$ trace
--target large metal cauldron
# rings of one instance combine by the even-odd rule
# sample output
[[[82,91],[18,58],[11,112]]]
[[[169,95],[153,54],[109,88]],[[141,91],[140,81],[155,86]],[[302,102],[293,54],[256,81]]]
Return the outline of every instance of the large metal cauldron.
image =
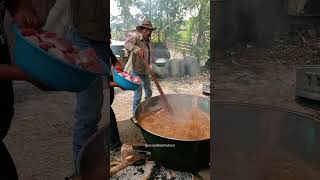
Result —
[[[211,137],[214,141],[211,151],[211,162],[213,165],[214,179],[233,180],[255,180],[276,179],[287,180],[309,179],[311,180],[320,179],[320,121],[298,113],[286,110],[276,108],[257,105],[253,105],[232,103],[220,103],[214,102],[212,107],[214,120],[211,124],[213,132]]]
[[[210,139],[199,140],[195,141],[189,140],[183,140],[175,139],[168,137],[164,137],[156,134],[150,131],[145,129],[139,125],[139,118],[142,114],[156,110],[160,108],[162,100],[160,96],[156,96],[151,98],[148,100],[141,103],[137,108],[135,112],[135,119],[132,119],[135,123],[141,130],[147,144],[154,145],[170,145],[163,147],[150,147],[151,155],[152,159],[156,161],[160,164],[166,167],[174,170],[187,171],[196,171],[209,166],[210,158]],[[210,109],[209,102],[210,102],[208,98],[189,95],[172,94],[170,95],[166,95],[170,104],[174,107],[192,108],[192,104],[195,103],[199,109],[209,114]]]

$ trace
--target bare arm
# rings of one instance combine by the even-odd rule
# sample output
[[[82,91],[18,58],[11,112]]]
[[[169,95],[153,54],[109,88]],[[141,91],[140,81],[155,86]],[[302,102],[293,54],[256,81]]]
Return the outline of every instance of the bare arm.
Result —
[[[44,91],[54,91],[54,89],[52,89],[32,79],[17,66],[16,65],[0,64],[0,80],[15,80],[26,81],[33,84],[35,86],[40,89]]]
[[[125,90],[121,88],[116,82],[110,81],[110,87],[114,87],[112,88],[117,87],[121,89],[121,90]]]
[[[21,80],[25,81],[29,80],[28,76],[18,67],[15,65],[1,64],[0,67],[0,80]]]
[[[8,9],[12,17],[14,17],[14,21],[20,26],[30,28],[40,28],[40,21],[36,14],[36,12],[32,5],[32,0],[6,0],[5,4],[7,9]]]

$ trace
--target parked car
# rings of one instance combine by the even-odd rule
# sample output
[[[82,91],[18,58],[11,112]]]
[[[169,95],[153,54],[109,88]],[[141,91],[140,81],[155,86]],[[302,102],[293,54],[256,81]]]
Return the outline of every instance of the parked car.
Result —
[[[112,51],[118,59],[123,67],[124,67],[128,59],[128,54],[125,48],[124,47],[125,41],[120,41],[112,40],[110,46]]]

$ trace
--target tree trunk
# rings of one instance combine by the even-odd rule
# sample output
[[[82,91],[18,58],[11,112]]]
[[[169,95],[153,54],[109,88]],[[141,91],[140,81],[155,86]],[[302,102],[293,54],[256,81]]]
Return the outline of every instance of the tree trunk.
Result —
[[[160,38],[161,34],[162,33],[158,32],[158,43],[160,43],[161,39]]]
[[[201,45],[203,41],[203,37],[204,29],[202,21],[203,17],[202,19],[205,4],[202,4],[201,2],[200,9],[198,15],[198,21],[197,25],[198,24],[196,42],[196,48],[195,55],[196,57],[200,57],[201,53],[199,48],[197,47],[201,46]]]
[[[129,4],[128,0],[125,0],[123,6],[121,10],[121,14],[123,17],[124,28],[126,29],[130,28],[128,27],[130,19],[130,15],[129,15],[130,13]]]
[[[203,11],[204,7],[203,6],[205,5],[201,4],[198,16],[198,33],[196,43],[197,46],[201,45],[203,41],[203,36],[204,30],[202,22]]]
[[[164,42],[166,42],[167,38],[167,34],[165,29],[164,34]]]

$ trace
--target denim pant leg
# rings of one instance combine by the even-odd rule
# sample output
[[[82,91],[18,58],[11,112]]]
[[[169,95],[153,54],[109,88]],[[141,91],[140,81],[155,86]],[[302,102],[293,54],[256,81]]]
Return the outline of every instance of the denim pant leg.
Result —
[[[150,98],[151,98],[152,94],[151,84],[149,75],[145,75],[143,78],[144,85],[143,85],[145,93],[145,98],[146,100]]]
[[[142,87],[138,88],[138,89],[134,91],[133,104],[133,113],[134,113],[137,107],[140,103],[142,98]]]
[[[75,116],[75,122],[73,132],[73,158],[75,164],[79,153],[82,147],[86,142],[98,129],[98,124],[101,118],[101,111],[103,103],[102,78],[97,78],[90,86],[89,88],[81,92],[76,94],[76,108],[74,118]]]
[[[101,118],[101,108],[102,110],[104,96],[103,95],[103,82],[101,77],[98,77],[87,89],[81,92],[76,94],[76,108],[74,118],[75,116],[75,122],[73,132],[73,157],[74,167],[76,164],[76,160],[81,149],[84,144],[98,129],[98,124]],[[80,48],[86,48],[90,47],[94,49],[99,57],[99,58],[103,59],[107,59],[106,48],[107,43],[97,43],[88,39],[82,37],[75,31],[71,31],[69,35],[69,39]]]
[[[142,81],[143,83],[143,87],[145,91],[145,99],[147,99],[151,97],[152,95],[151,85],[149,76],[147,75],[141,75],[134,72],[132,74],[139,77]],[[135,110],[140,103],[142,98],[142,88],[141,86],[138,90],[134,91],[133,108],[133,112],[135,112]]]
[[[142,87],[139,87],[138,89],[134,91],[133,104],[133,114],[135,111],[136,107],[140,104],[142,97]],[[132,75],[137,76],[143,81],[142,77],[140,77],[142,76],[134,72],[132,72]]]
[[[116,118],[115,114],[111,106],[110,111],[110,143],[111,147],[117,146],[121,144],[120,136],[119,133]],[[114,98],[114,88],[110,88],[110,101],[111,105],[112,105]]]

